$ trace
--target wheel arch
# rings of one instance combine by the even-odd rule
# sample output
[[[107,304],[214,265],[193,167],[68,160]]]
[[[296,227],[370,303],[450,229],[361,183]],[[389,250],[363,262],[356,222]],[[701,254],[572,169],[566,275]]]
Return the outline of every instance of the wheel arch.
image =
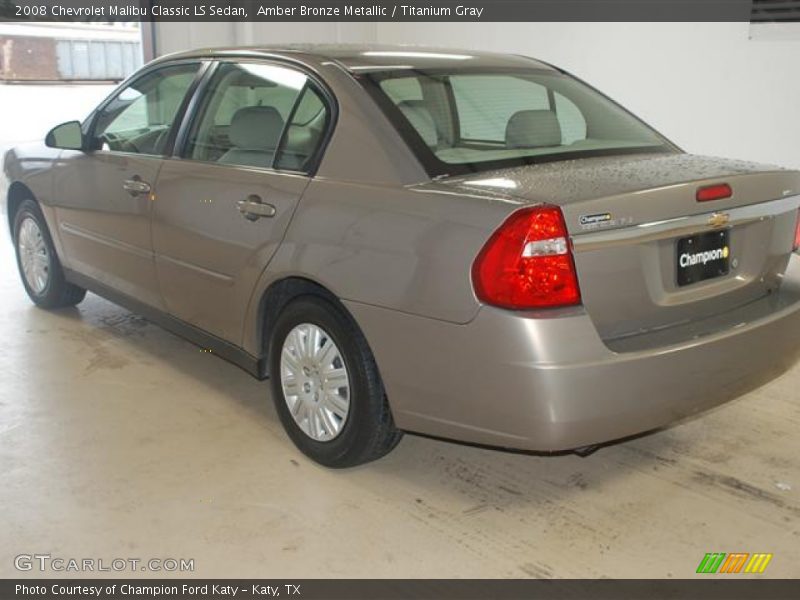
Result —
[[[9,231],[13,237],[14,218],[20,206],[25,199],[30,199],[38,203],[38,201],[33,193],[28,186],[15,180],[9,187],[7,195],[7,211]]]
[[[283,309],[291,302],[300,297],[310,295],[316,296],[326,300],[337,307],[364,335],[363,330],[352,315],[335,294],[322,284],[307,278],[299,276],[287,276],[271,283],[260,298],[256,318],[257,343],[263,358],[265,373],[269,377],[270,343],[271,334],[278,317]]]

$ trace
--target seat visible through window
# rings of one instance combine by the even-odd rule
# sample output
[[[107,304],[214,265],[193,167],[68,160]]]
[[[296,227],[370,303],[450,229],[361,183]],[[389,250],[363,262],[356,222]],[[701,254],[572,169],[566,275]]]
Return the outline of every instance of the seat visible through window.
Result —
[[[555,112],[548,110],[523,110],[517,112],[509,119],[506,130],[506,145],[510,148],[528,148],[558,146],[562,144],[562,134],[560,124]]]
[[[408,121],[422,138],[426,145],[433,147],[437,146],[439,142],[439,135],[435,121],[430,111],[422,100],[403,100],[396,105],[401,110]]]
[[[330,121],[329,109],[307,75],[297,70],[278,65],[246,62],[242,63],[224,63],[218,67],[191,131],[184,152],[185,157],[206,162],[294,171],[305,171],[315,156]]]
[[[270,106],[254,106],[237,109],[232,119],[228,134],[229,142],[233,147],[219,158],[218,162],[248,166],[263,167],[271,166],[277,149],[284,126],[284,121],[277,109]]]

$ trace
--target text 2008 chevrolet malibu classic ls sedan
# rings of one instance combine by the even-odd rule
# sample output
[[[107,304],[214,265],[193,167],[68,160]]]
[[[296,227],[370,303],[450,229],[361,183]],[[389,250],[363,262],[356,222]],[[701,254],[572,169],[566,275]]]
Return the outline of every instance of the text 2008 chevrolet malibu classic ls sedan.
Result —
[[[303,452],[326,466],[343,467],[375,459],[396,446],[402,430],[499,447],[551,452],[583,448],[656,428],[741,395],[788,369],[800,354],[799,172],[687,154],[600,93],[553,66],[526,57],[395,47],[314,47],[203,50],[174,55],[153,62],[131,77],[84,121],[53,128],[44,147],[12,149],[4,159],[9,218],[24,287],[36,305],[51,308],[78,304],[89,289],[151,318],[262,378],[270,378],[276,407],[289,436]]]

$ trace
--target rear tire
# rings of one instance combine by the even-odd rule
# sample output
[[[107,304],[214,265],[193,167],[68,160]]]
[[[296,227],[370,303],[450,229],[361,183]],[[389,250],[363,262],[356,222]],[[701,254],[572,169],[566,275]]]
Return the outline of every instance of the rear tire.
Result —
[[[303,453],[324,466],[335,468],[349,467],[376,460],[391,451],[400,441],[402,434],[395,426],[374,357],[360,329],[342,309],[321,297],[309,295],[301,297],[289,303],[277,318],[270,341],[269,368],[273,396],[278,414],[290,438]]]
[[[26,291],[33,302],[42,308],[51,309],[76,305],[84,299],[86,290],[67,282],[39,204],[27,198],[20,205],[13,219],[13,237],[19,273]]]

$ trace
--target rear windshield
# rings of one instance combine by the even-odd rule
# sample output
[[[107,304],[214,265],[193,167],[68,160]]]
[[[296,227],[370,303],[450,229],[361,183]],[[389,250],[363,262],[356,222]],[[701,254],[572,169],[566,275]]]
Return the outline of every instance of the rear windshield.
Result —
[[[567,75],[539,69],[472,70],[466,68],[450,70],[397,69],[359,74],[358,78],[384,110],[432,177],[458,174],[519,165],[592,156],[649,152],[672,152],[678,150],[656,132],[621,107],[590,87]]]

